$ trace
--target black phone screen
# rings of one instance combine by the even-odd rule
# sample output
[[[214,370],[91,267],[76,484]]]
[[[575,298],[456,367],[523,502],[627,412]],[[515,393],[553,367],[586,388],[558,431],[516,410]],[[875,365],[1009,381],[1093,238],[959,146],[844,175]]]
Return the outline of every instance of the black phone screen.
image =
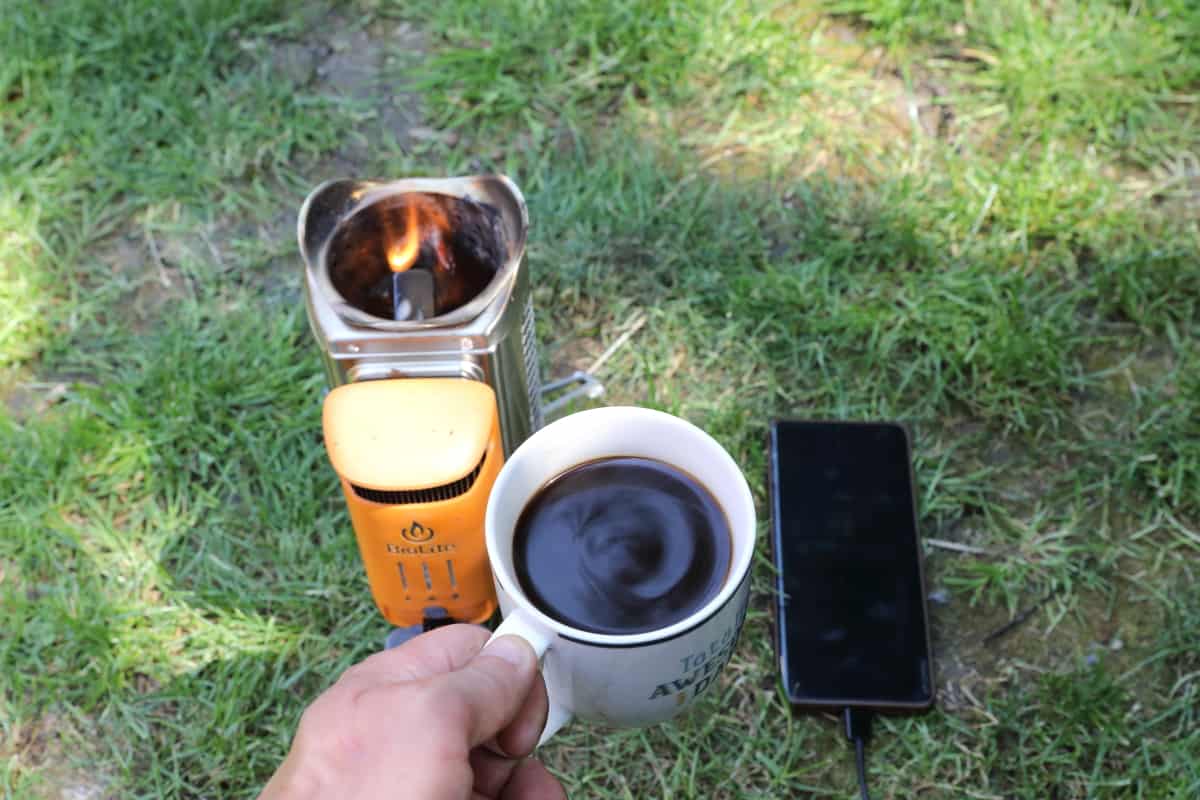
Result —
[[[932,681],[908,436],[900,425],[884,423],[777,421],[770,426],[770,477],[773,544],[778,575],[778,647],[786,690],[793,703],[826,707],[862,704],[885,707],[924,708],[932,703]]]

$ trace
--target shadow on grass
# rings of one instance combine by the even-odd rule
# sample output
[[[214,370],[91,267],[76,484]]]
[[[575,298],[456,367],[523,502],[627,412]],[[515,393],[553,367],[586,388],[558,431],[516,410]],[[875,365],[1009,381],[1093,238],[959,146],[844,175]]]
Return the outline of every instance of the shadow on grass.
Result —
[[[254,797],[278,766],[287,751],[301,714],[310,701],[355,660],[316,636],[300,637],[272,652],[244,653],[217,659],[142,693],[127,692],[114,703],[130,720],[137,719],[137,731],[121,764],[126,789],[120,796],[152,798]]]
[[[10,458],[0,476],[2,606],[6,622],[0,657],[20,770],[54,776],[54,750],[27,748],[22,731],[40,731],[46,719],[82,716],[104,732],[61,756],[84,774],[105,763],[98,775],[138,786],[173,781],[211,787],[181,796],[212,796],[212,787],[249,786],[262,775],[257,762],[213,760],[201,752],[158,750],[157,745],[185,729],[170,726],[171,712],[191,720],[208,715],[204,735],[221,738],[235,719],[254,729],[259,712],[261,668],[235,681],[243,656],[248,668],[259,656],[290,672],[273,676],[311,697],[347,665],[376,649],[384,632],[376,622],[347,522],[319,441],[320,375],[301,318],[294,311],[266,313],[249,299],[217,309],[183,304],[149,338],[130,334],[89,365],[99,385],[77,387],[58,405],[21,425],[0,421],[0,447]],[[190,680],[213,690],[190,703],[174,703]],[[303,705],[285,692],[279,696],[290,731]],[[214,671],[231,679],[223,690],[204,677]],[[233,737],[226,747],[253,750],[258,744]]]

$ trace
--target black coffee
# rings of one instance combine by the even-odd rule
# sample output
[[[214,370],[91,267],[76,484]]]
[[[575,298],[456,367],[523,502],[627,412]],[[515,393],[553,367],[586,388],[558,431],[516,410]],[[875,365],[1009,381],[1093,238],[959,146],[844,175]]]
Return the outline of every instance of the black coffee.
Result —
[[[716,596],[728,573],[731,555],[731,536],[727,520],[713,496],[686,473],[651,458],[621,457],[600,459],[577,466],[553,479],[532,498],[519,517],[513,543],[514,568],[523,591],[542,612],[572,627],[601,634],[632,634],[665,627],[690,615]]]

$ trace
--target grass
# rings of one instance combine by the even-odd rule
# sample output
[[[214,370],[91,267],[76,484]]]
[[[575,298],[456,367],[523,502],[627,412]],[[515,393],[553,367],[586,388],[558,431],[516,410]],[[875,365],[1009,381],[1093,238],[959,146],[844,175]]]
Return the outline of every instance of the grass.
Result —
[[[318,407],[323,378],[303,320],[291,226],[304,190],[333,171],[386,175],[506,170],[525,190],[534,226],[528,252],[547,373],[587,366],[640,313],[647,323],[603,368],[609,401],[655,405],[698,422],[730,448],[763,499],[765,421],[772,415],[904,419],[914,427],[923,534],[983,551],[927,550],[941,707],[926,718],[883,720],[869,759],[873,797],[1192,797],[1197,794],[1200,510],[1200,241],[1196,225],[1200,16],[1188,2],[949,3],[852,0],[806,3],[503,0],[482,16],[466,1],[291,6],[214,0],[169,12],[136,0],[71,3],[16,3],[0,24],[0,498],[0,785],[7,796],[252,797],[280,759],[304,704],[381,639],[343,508],[319,441]],[[575,725],[542,753],[575,797],[850,796],[852,760],[832,721],[791,717],[777,690],[770,640],[770,567],[762,554],[739,652],[699,714],[651,730],[613,733]],[[327,66],[352,51],[339,36],[368,32],[381,76],[420,90],[428,134],[404,140],[374,126],[380,114],[321,76],[296,78],[276,56],[288,48]],[[1049,596],[1027,623],[992,645],[983,636]],[[405,24],[424,32],[425,52],[401,51]]]

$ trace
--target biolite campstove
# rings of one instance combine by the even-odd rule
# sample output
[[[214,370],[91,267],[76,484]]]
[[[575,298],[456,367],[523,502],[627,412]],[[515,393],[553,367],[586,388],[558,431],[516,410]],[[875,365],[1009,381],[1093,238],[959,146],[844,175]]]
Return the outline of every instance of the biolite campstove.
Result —
[[[528,273],[522,263],[528,225],[526,205],[517,187],[503,175],[441,179],[408,179],[386,182],[337,180],[317,187],[304,202],[298,224],[308,318],[321,349],[331,390],[324,400],[323,423],[327,454],[340,480],[374,600],[391,625],[413,632],[444,621],[485,622],[497,608],[484,542],[483,522],[488,494],[505,457],[542,424],[541,389]],[[595,397],[600,387],[582,375],[585,392]]]

